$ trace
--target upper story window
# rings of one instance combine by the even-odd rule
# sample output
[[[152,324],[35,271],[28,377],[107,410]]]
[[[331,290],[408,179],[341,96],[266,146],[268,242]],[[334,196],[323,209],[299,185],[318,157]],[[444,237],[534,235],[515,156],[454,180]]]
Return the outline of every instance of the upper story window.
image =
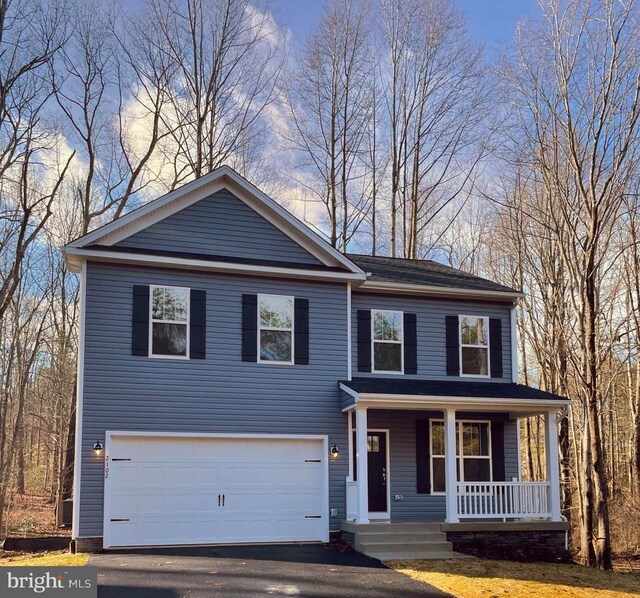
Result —
[[[476,376],[489,377],[489,319],[485,317],[473,316],[459,316],[460,328],[460,374],[463,376]]]
[[[372,372],[403,373],[403,312],[399,311],[377,310],[372,310],[371,314],[372,330]]]
[[[152,286],[150,296],[150,319],[151,323],[150,330],[150,356],[158,356],[176,358],[189,358],[189,330],[190,288],[179,287]]]
[[[258,361],[274,363],[293,364],[294,314],[294,298],[289,296],[273,295],[266,295],[260,294],[258,298]]]
[[[456,453],[457,475],[458,481],[492,481],[490,425],[490,421],[456,421]],[[430,420],[430,433],[431,483],[432,493],[445,493],[445,443],[444,420]]]

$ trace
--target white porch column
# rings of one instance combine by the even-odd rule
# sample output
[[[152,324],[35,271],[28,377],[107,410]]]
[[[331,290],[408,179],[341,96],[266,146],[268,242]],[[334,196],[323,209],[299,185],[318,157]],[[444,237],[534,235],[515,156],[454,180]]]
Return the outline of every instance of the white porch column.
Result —
[[[456,440],[455,409],[446,409],[444,412],[445,454],[445,477],[446,499],[446,522],[451,523],[459,522],[457,507],[457,479],[456,456]]]
[[[558,437],[557,422],[557,413],[554,411],[550,411],[545,414],[545,449],[546,471],[546,478],[549,484],[549,505],[552,521],[561,521],[560,488],[559,463]]]
[[[368,511],[368,461],[367,438],[367,407],[356,407],[356,444],[355,448],[357,455],[357,473],[358,501],[357,518],[356,523],[365,524],[369,524]]]

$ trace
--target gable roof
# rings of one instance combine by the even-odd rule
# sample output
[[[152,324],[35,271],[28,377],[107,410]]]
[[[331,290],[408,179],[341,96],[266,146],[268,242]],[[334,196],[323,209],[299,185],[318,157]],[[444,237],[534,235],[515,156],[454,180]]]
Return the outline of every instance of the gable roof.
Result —
[[[186,184],[179,188],[128,213],[117,220],[103,226],[69,243],[64,249],[67,256],[82,256],[92,246],[111,247],[114,252],[120,252],[119,248],[113,247],[117,243],[199,201],[221,189],[227,189],[328,267],[341,269],[345,272],[355,274],[357,279],[364,279],[364,273],[359,267],[285,209],[228,166],[223,166]]]
[[[361,286],[370,290],[403,291],[417,291],[417,287],[428,289],[434,293],[457,292],[464,294],[478,294],[489,295],[496,298],[502,296],[508,300],[522,296],[521,292],[495,282],[431,260],[419,260],[355,254],[347,254],[350,259],[369,274],[366,283]]]
[[[89,259],[111,262],[125,262],[141,265],[162,266],[263,275],[288,276],[355,282],[360,290],[387,293],[401,293],[507,301],[514,301],[523,296],[521,292],[488,280],[430,260],[418,260],[354,254],[343,254],[272,199],[228,166],[223,166],[174,190],[67,244],[63,249],[69,268],[78,272],[83,261]],[[252,259],[237,259],[228,256],[210,255],[197,255],[174,248],[138,251],[118,244],[122,241],[224,189],[227,190],[320,261],[320,268],[293,262],[270,263],[259,255]]]

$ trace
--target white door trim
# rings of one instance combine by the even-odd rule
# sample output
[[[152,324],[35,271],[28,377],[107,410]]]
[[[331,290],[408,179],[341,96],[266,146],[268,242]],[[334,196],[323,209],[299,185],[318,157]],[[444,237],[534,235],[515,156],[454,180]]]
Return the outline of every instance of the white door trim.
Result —
[[[387,510],[384,512],[375,512],[369,511],[368,516],[370,520],[386,520],[391,518],[391,483],[390,460],[390,434],[389,429],[373,428],[368,428],[366,433],[373,432],[384,432],[386,435],[386,472]]]
[[[386,512],[368,512],[368,518],[378,520],[386,520],[391,518],[391,483],[390,460],[390,433],[389,429],[373,428],[367,428],[367,432],[382,432],[386,433],[386,453],[387,489],[387,508]],[[349,438],[349,479],[353,480],[353,462],[355,447],[355,443],[353,443],[353,435],[356,429],[353,425],[351,414],[349,411],[348,425],[349,429],[348,440]]]
[[[104,478],[103,501],[103,549],[111,547],[110,529],[108,516],[111,511],[109,464],[111,450],[114,437],[157,437],[178,438],[245,439],[268,440],[313,440],[322,441],[323,451],[323,515],[324,521],[322,542],[329,542],[330,515],[329,510],[329,478],[328,435],[292,434],[231,433],[198,433],[176,432],[126,431],[120,431],[106,430],[105,436]]]

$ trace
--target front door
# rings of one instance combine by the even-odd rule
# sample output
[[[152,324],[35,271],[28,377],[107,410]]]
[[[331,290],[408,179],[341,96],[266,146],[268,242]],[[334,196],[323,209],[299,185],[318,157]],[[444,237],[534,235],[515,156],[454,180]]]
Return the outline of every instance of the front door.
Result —
[[[369,513],[384,513],[388,511],[387,496],[387,433],[380,431],[369,431],[367,435],[368,457],[368,491]],[[357,466],[355,452],[354,450],[354,479],[357,479]],[[353,433],[353,446],[355,446],[355,430]]]

